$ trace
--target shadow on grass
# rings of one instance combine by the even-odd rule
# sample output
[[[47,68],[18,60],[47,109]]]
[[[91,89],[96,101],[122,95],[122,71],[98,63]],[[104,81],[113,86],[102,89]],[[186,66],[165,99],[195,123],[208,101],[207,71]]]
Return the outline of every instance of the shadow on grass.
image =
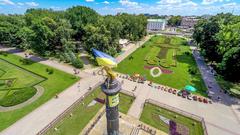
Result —
[[[177,62],[181,63],[185,63],[191,66],[195,66],[194,63],[195,65],[195,61],[192,59],[194,59],[193,56],[184,54],[179,55],[179,54],[175,56],[177,61]]]

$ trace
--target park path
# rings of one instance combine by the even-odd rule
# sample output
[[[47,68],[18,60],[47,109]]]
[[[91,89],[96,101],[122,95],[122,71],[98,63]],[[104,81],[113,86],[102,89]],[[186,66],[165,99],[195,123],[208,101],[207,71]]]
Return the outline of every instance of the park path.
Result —
[[[136,91],[135,95],[137,95],[136,98],[130,108],[128,112],[128,115],[132,116],[138,119],[140,118],[144,105],[145,101],[148,97],[149,92],[146,89],[149,87],[146,85],[138,85],[137,87],[138,91]]]
[[[190,46],[190,50],[191,49],[196,62],[203,78],[204,82],[208,89],[209,96],[211,96],[213,101],[218,102],[224,104],[225,104],[232,107],[232,109],[237,117],[237,119],[240,123],[240,100],[236,98],[232,97],[227,94],[225,94],[215,79],[214,75],[211,72],[211,70],[206,64],[203,57],[200,54],[200,53],[195,46]],[[219,96],[221,99],[222,100],[218,101],[217,97],[218,99]]]
[[[136,44],[130,43],[127,48],[129,48],[127,50],[116,58],[116,60],[118,63],[122,61],[123,60],[137,49],[140,47],[153,36],[150,35],[148,36],[146,36],[142,41],[138,41]]]
[[[81,77],[81,80],[71,86],[59,94],[59,98],[56,99],[54,98],[45,103],[27,115],[22,118],[6,129],[1,132],[0,135],[34,135],[40,131],[46,126],[50,123],[62,113],[70,106],[87,92],[90,86],[94,86],[104,80],[105,79],[101,76],[96,76],[92,75],[92,71],[99,70],[99,68],[94,68],[96,69],[87,69],[79,73],[78,76]],[[29,57],[28,58],[36,62],[47,65],[66,72],[72,74],[74,74],[73,67],[63,63],[59,63],[58,61],[49,59],[46,59],[36,56],[33,55]],[[119,63],[122,60],[143,44],[143,43],[148,40],[144,40],[144,42],[140,42],[138,46],[134,45],[133,45],[127,50],[123,53],[117,57]],[[22,57],[25,57],[25,53],[20,50],[15,48],[11,48],[0,46],[0,50],[10,52]]]

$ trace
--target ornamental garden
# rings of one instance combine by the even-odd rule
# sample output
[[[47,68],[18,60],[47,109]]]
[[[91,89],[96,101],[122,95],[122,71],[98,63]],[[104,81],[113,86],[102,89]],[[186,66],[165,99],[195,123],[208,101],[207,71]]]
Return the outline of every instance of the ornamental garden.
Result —
[[[40,64],[9,53],[1,52],[0,55],[0,120],[1,122],[0,127],[0,131],[1,131],[15,122],[35,109],[56,95],[56,94],[61,92],[79,80],[79,78],[69,74],[45,65]]]
[[[185,39],[179,37],[163,36],[153,36],[152,38],[121,62],[115,70],[116,71],[122,73],[131,75],[135,74],[139,74],[146,77],[147,80],[151,81],[178,89],[183,89],[187,85],[191,85],[198,89],[194,94],[203,95],[201,96],[206,96],[206,87],[201,77],[200,71],[198,69],[195,61],[193,57],[190,49]],[[151,69],[157,67],[162,71],[153,70],[151,74]]]

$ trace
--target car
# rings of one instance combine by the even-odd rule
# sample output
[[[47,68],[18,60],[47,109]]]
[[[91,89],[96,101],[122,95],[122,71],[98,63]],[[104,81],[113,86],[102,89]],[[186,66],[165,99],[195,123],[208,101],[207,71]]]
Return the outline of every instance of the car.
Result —
[[[182,97],[185,98],[188,96],[186,94],[182,94]]]
[[[201,102],[203,102],[203,99],[200,97],[198,97],[198,101]]]
[[[180,90],[177,94],[178,96],[182,96],[182,92]]]
[[[193,96],[193,100],[196,101],[197,101],[198,97],[197,99],[197,96]]]
[[[187,99],[192,100],[193,100],[193,99],[192,95],[188,95],[187,98]]]
[[[177,90],[173,90],[172,93],[175,94],[177,93]]]
[[[171,93],[172,93],[172,89],[168,89],[168,92]]]
[[[208,103],[208,101],[205,97],[203,100],[204,103]]]

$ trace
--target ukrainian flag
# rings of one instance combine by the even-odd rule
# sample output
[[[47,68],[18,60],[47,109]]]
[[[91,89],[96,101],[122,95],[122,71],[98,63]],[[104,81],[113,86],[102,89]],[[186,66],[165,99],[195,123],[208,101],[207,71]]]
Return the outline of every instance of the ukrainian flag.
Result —
[[[92,49],[94,55],[98,64],[102,66],[112,67],[116,67],[117,66],[117,62],[116,62],[115,58],[114,58],[111,56],[103,52],[99,51],[95,49]]]

